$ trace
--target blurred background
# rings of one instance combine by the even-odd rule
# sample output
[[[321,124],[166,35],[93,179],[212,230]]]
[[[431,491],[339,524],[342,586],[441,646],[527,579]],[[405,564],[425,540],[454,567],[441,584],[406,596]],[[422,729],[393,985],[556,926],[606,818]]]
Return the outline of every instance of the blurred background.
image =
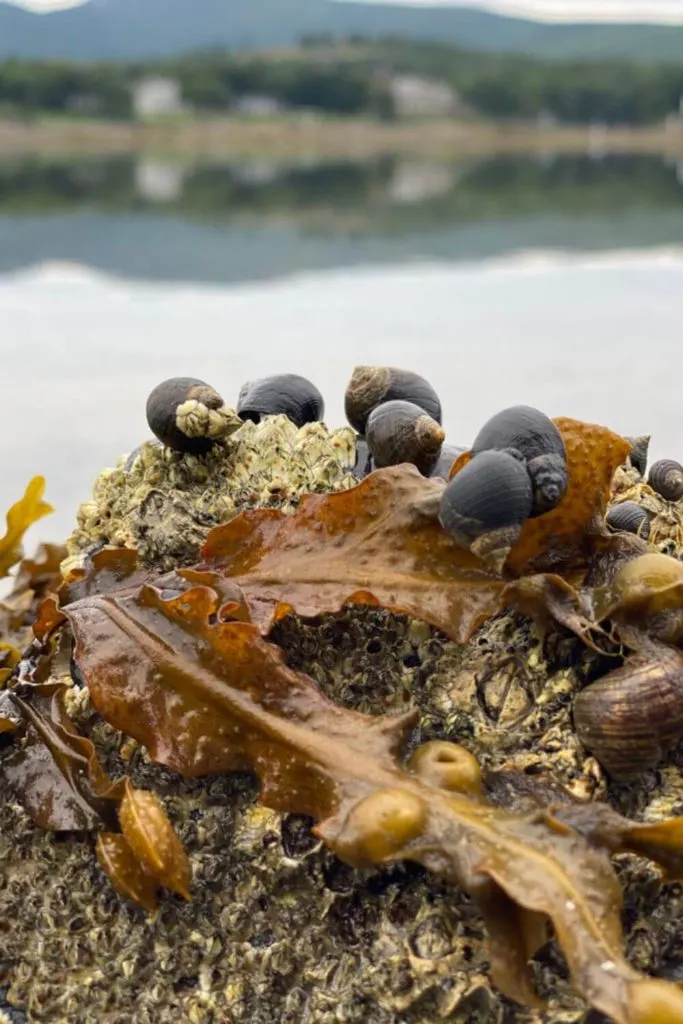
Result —
[[[328,423],[343,423],[343,389],[356,362],[393,364],[421,371],[440,389],[449,441],[466,445],[486,418],[502,406],[526,401],[549,413],[598,421],[628,434],[653,433],[653,456],[683,458],[681,383],[683,328],[683,0],[498,0],[494,3],[388,3],[333,0],[96,0],[78,4],[46,1],[23,5],[0,1],[0,342],[2,405],[0,508],[19,498],[30,475],[43,473],[58,514],[37,531],[61,540],[99,470],[146,438],[145,397],[158,381],[179,373],[204,378],[232,402],[244,380],[290,369],[310,377],[326,396]]]

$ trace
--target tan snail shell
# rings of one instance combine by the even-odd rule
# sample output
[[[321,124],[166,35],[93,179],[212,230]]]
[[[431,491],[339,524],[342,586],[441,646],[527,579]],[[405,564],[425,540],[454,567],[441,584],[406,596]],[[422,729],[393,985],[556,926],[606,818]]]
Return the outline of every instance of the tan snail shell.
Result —
[[[475,797],[481,797],[483,789],[481,768],[476,758],[462,746],[449,742],[436,740],[427,742],[416,749],[409,760],[408,767],[424,782],[452,792],[463,793]]]
[[[366,428],[366,440],[374,465],[380,468],[405,463],[412,463],[425,475],[429,475],[438,461],[445,435],[441,426],[418,406],[410,402],[396,400],[380,404],[368,417]]]
[[[678,650],[662,647],[630,657],[625,664],[583,690],[575,699],[573,713],[575,730],[580,741],[614,779],[627,780],[656,765],[683,735],[683,656]]]
[[[433,387],[423,378],[414,372],[392,367],[362,366],[355,367],[345,394],[345,412],[349,423],[361,435],[365,434],[367,420],[372,411],[383,403],[396,400],[408,401],[418,406],[433,419],[441,424],[442,413],[440,400]]]
[[[683,637],[683,563],[672,557],[656,552],[648,552],[625,562],[619,567],[610,585],[596,591],[592,597],[595,621],[613,620],[619,628],[622,639],[626,639],[624,630],[628,627],[637,629],[651,640],[676,645]]]

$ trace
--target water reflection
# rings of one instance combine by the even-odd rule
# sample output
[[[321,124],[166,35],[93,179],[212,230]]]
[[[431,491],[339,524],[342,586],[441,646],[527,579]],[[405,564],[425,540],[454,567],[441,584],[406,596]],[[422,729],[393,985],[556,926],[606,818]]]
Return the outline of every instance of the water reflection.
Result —
[[[648,156],[556,157],[546,154],[532,158],[499,158],[477,163],[426,163],[416,159],[385,158],[369,163],[344,162],[277,164],[254,161],[193,165],[149,156],[83,160],[71,163],[36,160],[0,164],[0,272],[47,260],[69,259],[128,276],[224,282],[271,276],[286,272],[367,262],[400,262],[417,258],[468,259],[539,247],[592,250],[678,244],[683,237],[683,165]]]

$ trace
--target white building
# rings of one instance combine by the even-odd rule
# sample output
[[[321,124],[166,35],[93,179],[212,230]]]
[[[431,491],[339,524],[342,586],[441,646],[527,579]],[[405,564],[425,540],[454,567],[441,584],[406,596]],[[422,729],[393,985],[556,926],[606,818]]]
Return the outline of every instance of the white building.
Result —
[[[392,76],[389,86],[397,117],[431,117],[450,116],[459,109],[459,98],[455,90],[446,83],[417,76]]]
[[[133,110],[136,117],[140,119],[146,119],[174,115],[183,112],[182,90],[179,82],[169,78],[154,77],[141,80],[133,86]]]

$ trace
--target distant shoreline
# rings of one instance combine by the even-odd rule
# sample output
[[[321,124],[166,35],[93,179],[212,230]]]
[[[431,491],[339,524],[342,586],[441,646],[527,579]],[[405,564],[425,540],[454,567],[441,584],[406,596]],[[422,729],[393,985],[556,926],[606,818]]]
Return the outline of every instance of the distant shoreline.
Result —
[[[179,157],[218,157],[288,159],[337,159],[360,160],[392,154],[437,160],[501,153],[592,153],[597,156],[608,153],[642,153],[683,155],[683,122],[646,128],[594,128],[575,126],[498,125],[484,122],[442,121],[386,123],[363,119],[276,118],[271,120],[217,119],[186,120],[144,124],[54,119],[25,122],[0,120],[0,160],[29,156],[109,155],[140,152]]]

